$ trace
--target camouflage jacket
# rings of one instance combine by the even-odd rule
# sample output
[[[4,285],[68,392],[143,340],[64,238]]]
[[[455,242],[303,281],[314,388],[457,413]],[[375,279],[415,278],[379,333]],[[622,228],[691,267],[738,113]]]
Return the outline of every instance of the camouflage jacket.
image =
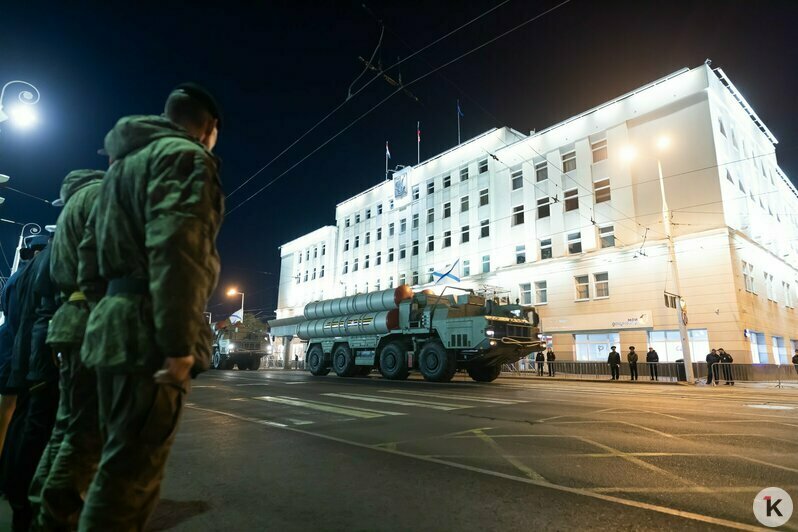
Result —
[[[180,127],[161,116],[133,116],[121,119],[105,138],[105,148],[112,162],[103,181],[79,250],[79,286],[91,302],[103,291],[104,284],[118,280],[139,280],[147,287],[139,293],[127,292],[104,295],[93,307],[89,316],[81,356],[87,366],[153,369],[163,364],[165,357],[178,357],[193,354],[196,358],[195,370],[207,369],[210,356],[210,331],[203,316],[207,301],[217,283],[220,265],[215,243],[223,212],[223,200],[215,157]]]
[[[88,308],[85,302],[75,301],[69,302],[70,296],[79,291],[78,282],[78,248],[81,242],[90,212],[98,193],[100,181],[104,175],[104,171],[94,170],[77,170],[67,174],[60,191],[60,198],[65,204],[57,222],[57,228],[51,244],[51,252],[50,275],[60,293],[61,305],[55,313],[49,325],[47,343],[55,348],[66,345],[79,345],[82,341],[88,316]]]

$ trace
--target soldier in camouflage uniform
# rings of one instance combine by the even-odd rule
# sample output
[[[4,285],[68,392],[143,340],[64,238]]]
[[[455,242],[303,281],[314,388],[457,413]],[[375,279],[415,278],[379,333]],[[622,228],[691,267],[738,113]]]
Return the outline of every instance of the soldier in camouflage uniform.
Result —
[[[31,486],[30,497],[40,527],[47,529],[75,527],[85,492],[95,472],[101,447],[97,415],[97,398],[95,373],[80,362],[80,349],[89,312],[86,297],[78,288],[78,248],[104,172],[97,170],[76,170],[67,175],[61,187],[59,199],[65,206],[58,219],[56,232],[51,245],[50,275],[60,295],[61,305],[52,317],[47,336],[47,343],[60,358],[59,379],[60,395],[55,427],[40,462]]]
[[[90,313],[81,354],[84,364],[97,370],[100,429],[104,439],[101,461],[90,487],[79,523],[80,531],[142,530],[157,502],[163,471],[190,384],[190,374],[205,370],[209,366],[211,337],[203,312],[218,279],[219,259],[214,242],[222,220],[223,202],[217,161],[210,151],[216,143],[220,114],[212,97],[197,85],[183,85],[174,90],[167,99],[164,116],[137,116],[122,118],[105,138],[105,149],[113,162],[104,178],[88,230],[80,247],[80,285],[84,292],[98,292],[107,283],[107,291]]]

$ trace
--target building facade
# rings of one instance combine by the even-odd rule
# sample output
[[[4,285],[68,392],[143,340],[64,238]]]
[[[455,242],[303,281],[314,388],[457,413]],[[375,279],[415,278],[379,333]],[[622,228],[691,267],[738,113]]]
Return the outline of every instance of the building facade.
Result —
[[[794,309],[798,286],[798,192],[778,166],[774,149],[777,141],[721,70],[706,66],[684,69],[554,126],[528,135],[508,128],[493,129],[415,166],[403,168],[388,179],[336,206],[336,223],[283,245],[277,319],[300,316],[306,302],[409,284],[419,289],[432,286],[440,274],[452,270],[460,286],[537,307],[545,332],[560,360],[605,360],[610,346],[656,348],[663,362],[682,358],[676,311],[666,306],[664,294],[677,294],[663,222],[663,195],[666,199],[682,296],[687,304],[688,329],[694,360],[702,360],[711,347],[724,347],[738,362],[787,363],[798,343],[798,318]]]

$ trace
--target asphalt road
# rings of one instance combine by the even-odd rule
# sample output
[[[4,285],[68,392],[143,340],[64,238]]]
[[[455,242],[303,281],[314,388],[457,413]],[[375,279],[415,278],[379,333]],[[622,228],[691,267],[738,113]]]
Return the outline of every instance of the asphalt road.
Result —
[[[313,377],[303,372],[231,371],[205,373],[195,382],[168,467],[160,505],[150,525],[150,530],[347,530],[429,530],[710,529],[759,527],[752,513],[753,498],[763,487],[776,486],[787,490],[798,504],[798,393],[793,390],[581,382],[500,380],[489,385],[457,380],[445,385],[419,381],[389,382],[377,377],[363,378]],[[798,531],[798,515],[786,527]]]

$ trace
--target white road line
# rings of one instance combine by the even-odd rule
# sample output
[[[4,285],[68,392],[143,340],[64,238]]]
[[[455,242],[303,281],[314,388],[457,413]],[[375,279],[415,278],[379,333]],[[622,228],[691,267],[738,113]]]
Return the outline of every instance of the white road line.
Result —
[[[454,394],[427,392],[422,392],[403,390],[397,390],[383,389],[379,391],[383,393],[394,394],[409,395],[448,399],[467,400],[469,401],[508,405],[528,403],[528,400],[524,400],[506,399],[494,397],[465,395],[461,394]]]
[[[437,403],[406,399],[397,399],[377,396],[358,394],[336,393],[324,393],[321,395],[332,397],[354,400],[369,402],[384,403],[405,406],[434,409],[434,410],[449,411],[469,408],[473,407],[469,405],[461,405],[442,403]]]
[[[205,388],[215,388],[218,386],[214,385],[194,385],[190,388],[194,389]]]
[[[306,401],[290,397],[262,396],[253,398],[258,400],[280,404],[295,406],[302,408],[339,414],[364,419],[369,419],[392,415],[405,415],[404,413],[349,407],[344,407],[329,403],[315,402]]]
[[[272,384],[270,383],[243,383],[239,384],[235,384],[232,386],[264,386]]]

